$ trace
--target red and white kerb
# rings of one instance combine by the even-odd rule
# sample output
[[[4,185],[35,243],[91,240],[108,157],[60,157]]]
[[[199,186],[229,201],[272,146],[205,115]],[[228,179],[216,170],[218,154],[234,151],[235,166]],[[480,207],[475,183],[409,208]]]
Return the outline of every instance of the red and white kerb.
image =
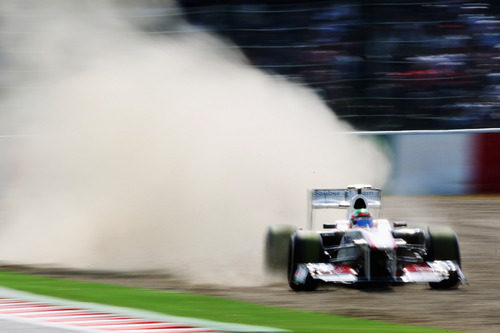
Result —
[[[187,324],[137,318],[105,312],[87,310],[80,308],[49,304],[42,302],[36,302],[6,298],[0,298],[0,318],[20,320],[31,323],[86,332],[153,332],[186,333],[209,332],[220,332],[222,331],[212,329],[192,326]]]

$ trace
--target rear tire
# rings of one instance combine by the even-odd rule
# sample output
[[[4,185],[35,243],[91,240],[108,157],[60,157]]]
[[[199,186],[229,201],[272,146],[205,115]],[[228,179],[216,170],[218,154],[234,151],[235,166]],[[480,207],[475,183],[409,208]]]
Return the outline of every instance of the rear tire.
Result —
[[[296,227],[291,225],[273,225],[268,228],[266,235],[265,248],[265,266],[268,271],[275,274],[279,274],[283,276],[287,273],[288,261],[288,251],[292,234],[296,231]]]
[[[448,260],[453,262],[460,267],[461,263],[458,239],[455,232],[450,227],[440,227],[431,229],[429,228],[426,240],[427,256],[424,258],[429,261],[440,260],[446,261]],[[449,278],[440,282],[433,282],[429,283],[430,287],[434,289],[449,289],[457,287],[460,281],[459,276],[457,271],[449,271]]]
[[[320,262],[321,252],[321,242],[320,235],[314,231],[298,230],[292,235],[289,249],[288,272],[288,282],[291,289],[297,291],[311,291],[316,289],[318,285],[318,281],[312,278],[308,273],[303,283],[296,281],[295,276],[296,271],[299,264],[312,263],[316,263]]]

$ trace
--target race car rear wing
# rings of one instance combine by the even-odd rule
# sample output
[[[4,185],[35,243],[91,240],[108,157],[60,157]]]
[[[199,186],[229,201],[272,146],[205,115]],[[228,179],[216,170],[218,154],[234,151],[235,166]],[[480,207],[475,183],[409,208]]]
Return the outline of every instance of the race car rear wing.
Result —
[[[322,209],[339,208],[348,209],[348,215],[350,215],[353,210],[357,208],[381,208],[381,189],[374,189],[369,185],[351,185],[344,189],[315,189],[311,190],[310,201],[309,227],[312,228],[313,218],[313,209]],[[356,207],[358,202],[362,202],[363,207]]]
[[[334,208],[349,208],[354,197],[361,195],[367,200],[368,208],[372,207],[379,208],[381,204],[381,190],[377,189],[373,189],[370,187],[357,188],[349,187],[346,189],[313,189],[311,195],[311,204],[313,209]]]

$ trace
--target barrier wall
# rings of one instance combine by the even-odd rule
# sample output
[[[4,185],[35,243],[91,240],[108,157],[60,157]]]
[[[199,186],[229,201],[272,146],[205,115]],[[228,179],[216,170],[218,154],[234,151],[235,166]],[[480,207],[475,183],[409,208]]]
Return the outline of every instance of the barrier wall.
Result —
[[[392,135],[389,140],[393,151],[393,175],[389,183],[390,193],[401,195],[441,195],[491,193],[500,193],[500,133],[483,133],[479,134],[465,133],[453,134],[445,133],[443,134],[402,134]]]
[[[475,166],[472,182],[473,187],[471,192],[482,193],[500,193],[500,133],[489,133],[483,134],[475,135],[473,139],[473,155]]]

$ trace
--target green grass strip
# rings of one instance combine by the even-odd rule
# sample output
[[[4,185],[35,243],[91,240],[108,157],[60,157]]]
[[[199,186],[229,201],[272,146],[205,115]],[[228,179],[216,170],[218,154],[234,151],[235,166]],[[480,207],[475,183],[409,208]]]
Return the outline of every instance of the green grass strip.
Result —
[[[273,327],[304,333],[361,332],[422,332],[426,333],[451,331],[438,329],[388,323],[379,321],[358,319],[347,317],[295,310],[261,305],[223,298],[193,294],[151,290],[97,283],[82,282],[73,280],[49,278],[35,275],[21,274],[0,270],[0,285],[5,287],[47,296],[62,298],[76,301],[97,303],[146,310],[170,315],[204,319],[223,322]]]

